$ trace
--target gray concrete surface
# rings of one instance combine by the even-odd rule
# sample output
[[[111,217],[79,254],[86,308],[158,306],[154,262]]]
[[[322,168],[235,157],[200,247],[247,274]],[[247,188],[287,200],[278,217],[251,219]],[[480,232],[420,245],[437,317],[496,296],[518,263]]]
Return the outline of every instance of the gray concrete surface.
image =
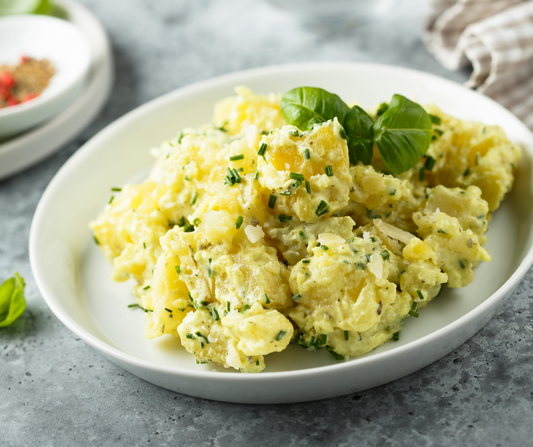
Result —
[[[416,68],[462,82],[468,78],[468,70],[452,73],[442,68],[423,47],[420,35],[425,0],[399,0],[387,16],[376,23],[325,32],[303,27],[297,14],[288,14],[261,0],[194,0],[80,0],[99,18],[109,33],[116,63],[116,83],[109,102],[97,119],[74,141],[43,162],[0,183],[0,278],[7,278],[16,270],[26,277],[28,309],[13,326],[0,330],[0,446],[95,446],[149,445],[218,446],[350,446],[354,445],[421,446],[512,446],[533,445],[533,368],[532,349],[533,275],[530,271],[498,316],[468,342],[436,363],[400,380],[360,393],[313,403],[258,406],[228,404],[187,397],[153,386],[115,366],[85,344],[60,323],[45,304],[34,282],[28,258],[28,240],[31,220],[43,190],[63,163],[87,140],[112,121],[146,101],[190,83],[240,69],[300,61],[369,61]]]

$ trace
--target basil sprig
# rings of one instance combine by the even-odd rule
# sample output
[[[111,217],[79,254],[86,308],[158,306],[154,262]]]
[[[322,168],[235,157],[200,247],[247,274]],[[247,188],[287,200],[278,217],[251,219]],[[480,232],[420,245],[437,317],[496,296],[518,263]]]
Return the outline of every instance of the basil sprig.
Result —
[[[24,280],[17,272],[15,276],[5,281],[0,287],[0,327],[5,327],[11,325],[24,311],[26,307],[26,303],[23,295],[25,285]]]
[[[382,107],[380,116],[374,121],[362,108],[355,106],[350,109],[337,95],[315,87],[299,87],[291,90],[284,95],[281,102],[281,111],[286,122],[304,131],[313,129],[314,124],[323,123],[336,117],[345,130],[351,163],[355,164],[359,161],[368,166],[371,162],[375,143],[384,163],[393,174],[400,174],[415,166],[428,149],[431,141],[432,129],[432,122],[426,111],[419,105],[398,94],[393,95],[388,107]]]
[[[282,114],[287,123],[295,126],[304,131],[312,130],[314,124],[320,124],[336,117],[338,118],[339,122],[343,123],[346,115],[350,109],[342,100],[339,96],[320,88],[310,87],[299,87],[291,90],[282,97],[281,104],[281,108]]]

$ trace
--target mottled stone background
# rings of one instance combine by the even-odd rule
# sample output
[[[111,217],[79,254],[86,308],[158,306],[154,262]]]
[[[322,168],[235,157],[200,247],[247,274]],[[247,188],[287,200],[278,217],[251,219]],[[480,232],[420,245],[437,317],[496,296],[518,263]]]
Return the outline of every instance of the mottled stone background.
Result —
[[[41,194],[61,165],[87,140],[112,121],[150,99],[196,81],[247,68],[302,61],[370,61],[414,68],[462,82],[468,78],[468,71],[451,73],[442,68],[424,48],[420,36],[426,0],[398,0],[387,16],[376,22],[324,31],[302,25],[300,13],[288,13],[263,0],[80,0],[101,20],[111,39],[116,65],[116,83],[109,102],[97,119],[77,139],[46,160],[14,177],[0,181],[0,278],[6,278],[17,270],[27,279],[28,310],[13,326],[0,330],[0,445],[4,447],[36,446],[119,445],[269,446],[442,445],[516,446],[533,444],[533,370],[532,347],[533,275],[530,271],[498,316],[468,342],[441,360],[400,380],[360,393],[313,403],[257,406],[220,403],[180,395],[149,384],[115,366],[73,335],[49,310],[36,287],[28,260],[28,239],[31,220]]]

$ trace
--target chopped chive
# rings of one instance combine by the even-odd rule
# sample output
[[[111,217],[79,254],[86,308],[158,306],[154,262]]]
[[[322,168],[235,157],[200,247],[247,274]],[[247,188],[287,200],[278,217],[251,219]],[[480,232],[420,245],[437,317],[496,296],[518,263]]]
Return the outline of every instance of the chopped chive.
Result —
[[[333,356],[335,360],[344,360],[345,358],[343,355],[339,354],[333,350],[333,348],[329,346],[326,346],[326,350]]]
[[[191,339],[195,339],[194,335],[191,333],[186,333],[186,338]]]
[[[418,316],[420,315],[416,312],[417,308],[417,303],[415,302],[414,301],[410,311],[409,310],[408,314],[416,318],[420,317]]]
[[[270,194],[269,198],[268,207],[272,209],[273,209],[277,198],[277,196]]]
[[[302,263],[307,263],[305,264],[310,263],[310,259],[306,259],[302,260]]]
[[[432,171],[432,170],[435,165],[436,161],[433,157],[429,156],[428,156],[425,163],[425,169],[428,171]]]
[[[240,228],[243,223],[243,216],[238,216],[238,217],[235,223],[236,229],[240,229]]]
[[[466,267],[463,261],[461,260],[459,260],[459,264],[461,268],[461,269],[465,269]]]
[[[256,360],[256,365],[259,366],[259,360]]]
[[[178,226],[182,227],[185,226],[185,217],[183,216],[181,216],[178,222]]]
[[[440,229],[439,229],[438,228],[437,233],[446,234],[448,234],[444,231],[446,230]]]
[[[227,312],[230,312],[231,309],[231,305],[229,301],[227,303]]]
[[[306,188],[307,193],[311,194],[312,191],[311,190],[310,182],[306,180],[305,182]]]
[[[113,187],[112,186],[111,191],[115,192],[119,192],[122,191],[122,188],[118,187]]]
[[[390,257],[389,251],[385,250],[380,253],[380,254],[383,260],[388,260]]]
[[[425,298],[421,291],[419,290],[417,290],[417,293],[420,299],[422,300],[426,299]]]
[[[286,333],[286,331],[282,330],[277,334],[277,336],[275,338],[276,341],[280,341],[285,337]]]
[[[170,309],[166,308],[164,308],[167,312],[171,313],[174,312]]]
[[[199,218],[195,218],[193,222],[194,226],[198,226],[201,222],[201,219]]]
[[[376,243],[377,241],[377,239],[373,236],[372,235],[371,240],[372,242]]]
[[[186,223],[184,227],[184,232],[193,232],[195,228],[194,225],[189,224],[191,223]]]
[[[295,182],[290,186],[293,188],[299,188],[297,187],[301,186],[302,182],[303,181],[299,180]]]
[[[198,194],[195,190],[191,198],[191,205],[195,205],[196,202],[198,197]]]
[[[366,265],[363,263],[357,263],[356,265],[363,270],[367,269],[366,268]]]
[[[476,162],[475,160],[476,167],[478,165],[480,160],[481,156],[479,152],[477,152],[476,155]]]
[[[364,255],[365,258],[367,262],[370,262],[370,253],[369,255],[368,253]]]
[[[339,128],[339,133],[342,138],[346,140],[347,138],[347,136],[345,130],[341,125]]]
[[[209,341],[201,332],[197,331],[194,333],[199,337],[203,338],[207,344],[211,343]]]
[[[233,177],[236,183],[240,183],[242,179],[241,178],[237,170],[233,169],[231,169],[232,173],[233,173]]]
[[[97,237],[93,235],[94,242],[98,245],[100,245],[100,244],[97,238],[95,238]]]
[[[143,242],[143,248],[146,249],[146,243]]]
[[[327,340],[327,335],[325,334],[321,334],[320,338],[318,342],[319,346],[322,346],[326,344]]]
[[[309,159],[310,161],[311,156],[310,151],[307,147],[304,151],[304,160],[308,161]]]
[[[280,195],[288,196],[292,195],[292,192],[288,191],[282,191],[281,190]]]
[[[304,181],[305,179],[304,175],[298,173],[290,172],[289,177],[291,179],[295,180]]]
[[[444,132],[443,130],[439,129],[434,129],[435,134],[436,133],[440,136],[442,136]]]
[[[176,271],[178,275],[181,273],[181,269],[180,265],[176,265],[175,268]]]
[[[188,296],[190,301],[192,302],[193,300],[193,298],[190,292],[188,292]]]
[[[112,195],[108,203],[109,204],[111,204],[113,202],[114,198],[114,196]]]
[[[256,153],[260,156],[264,156],[265,152],[267,148],[268,147],[266,143],[262,143],[258,152]]]
[[[259,175],[259,171],[256,171],[253,178],[255,180],[257,180]]]
[[[470,171],[470,169],[468,168],[464,171],[463,176],[465,176],[469,175]]]
[[[349,331],[344,331],[344,337],[345,341],[348,341],[349,339]]]
[[[425,171],[424,167],[421,167],[419,170],[419,179],[420,181],[424,181],[425,179]]]
[[[299,231],[299,236],[303,238],[306,238],[307,237],[305,233],[303,231]]]
[[[234,161],[241,160],[245,158],[244,155],[245,154],[241,154],[237,155],[229,157],[230,162],[231,161]]]
[[[320,216],[327,213],[329,210],[328,203],[322,200],[321,200],[316,210],[316,215],[319,216]]]
[[[440,125],[442,122],[441,118],[431,114],[429,114],[429,116],[433,124],[438,125]]]
[[[213,308],[210,309],[210,313],[212,317],[215,321],[218,321],[220,318],[217,309],[213,307]]]
[[[266,304],[270,304],[271,302],[267,294],[263,294],[265,295],[266,303]]]
[[[329,176],[333,176],[333,170],[332,165],[328,165],[327,167],[326,165],[325,172],[328,177]]]
[[[394,187],[391,192],[388,194],[392,196],[396,194],[397,191]]]
[[[319,246],[325,251],[326,251],[330,248],[324,245]]]
[[[251,307],[247,304],[242,308],[241,313],[241,314],[243,313]]]
[[[291,297],[291,299],[293,302],[297,302],[297,300],[301,298],[301,294],[299,293],[297,293],[297,294]]]
[[[145,287],[144,286],[143,290],[147,290],[151,288],[151,286],[149,285]]]
[[[288,216],[283,214],[279,214],[278,217],[279,221],[282,222],[286,222],[292,219],[292,216]]]
[[[393,342],[394,341],[398,341],[399,339],[399,332],[395,332],[392,337]]]

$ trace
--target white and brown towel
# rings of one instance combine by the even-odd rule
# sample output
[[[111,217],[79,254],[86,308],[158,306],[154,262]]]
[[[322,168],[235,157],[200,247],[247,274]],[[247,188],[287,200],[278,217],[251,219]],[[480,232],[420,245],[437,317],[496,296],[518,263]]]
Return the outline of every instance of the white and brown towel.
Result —
[[[491,97],[516,114],[533,131],[533,0],[432,0],[431,10],[426,23],[424,34],[426,46],[447,69],[457,69],[470,63],[473,67],[473,72],[467,85]]]

